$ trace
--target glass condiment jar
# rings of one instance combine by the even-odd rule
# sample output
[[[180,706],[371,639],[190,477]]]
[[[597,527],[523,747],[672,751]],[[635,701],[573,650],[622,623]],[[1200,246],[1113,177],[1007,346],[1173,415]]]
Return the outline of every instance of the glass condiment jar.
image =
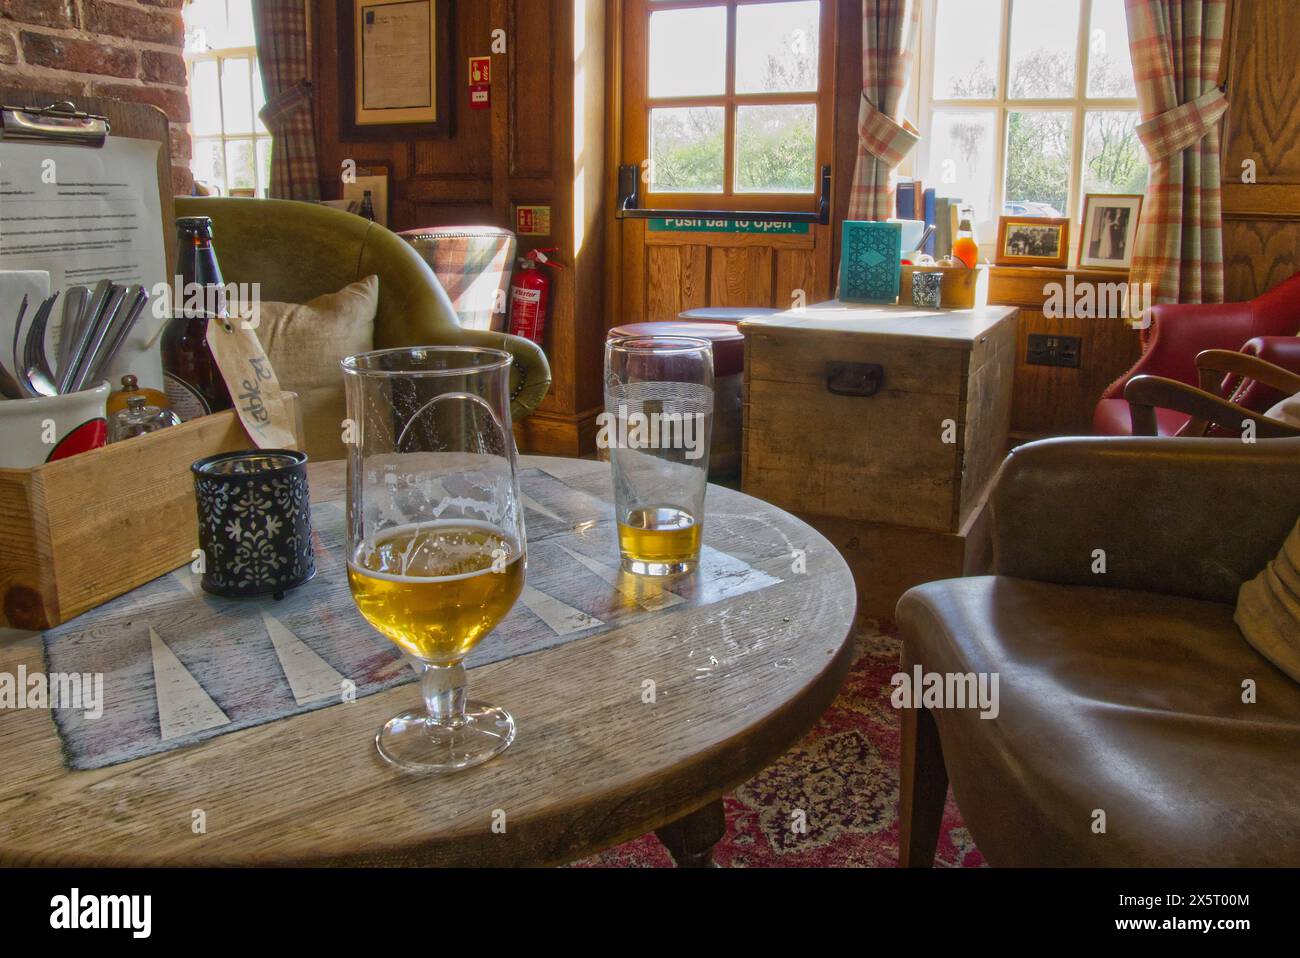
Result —
[[[179,424],[181,420],[173,411],[149,404],[144,396],[137,393],[129,396],[126,402],[126,407],[109,415],[108,442],[111,443],[157,431],[167,427]]]
[[[122,376],[121,388],[110,393],[106,403],[106,413],[111,416],[115,412],[126,408],[128,399],[135,394],[144,397],[147,405],[155,406],[161,409],[166,409],[170,407],[166,394],[160,390],[140,386],[136,376],[129,374]]]

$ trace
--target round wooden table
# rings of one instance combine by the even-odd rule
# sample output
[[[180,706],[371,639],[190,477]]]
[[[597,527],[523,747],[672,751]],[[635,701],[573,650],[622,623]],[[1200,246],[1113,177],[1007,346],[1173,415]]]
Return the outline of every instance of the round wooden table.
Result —
[[[409,684],[224,735],[193,745],[89,771],[68,771],[49,710],[13,710],[0,717],[0,863],[85,866],[333,864],[542,865],[568,862],[654,830],[681,865],[703,865],[723,831],[721,796],[756,774],[798,740],[832,701],[849,667],[855,595],[851,574],[834,548],[809,526],[765,502],[711,485],[706,506],[705,543],[725,552],[745,543],[774,542],[764,568],[782,571],[777,583],[702,606],[671,605],[619,628],[470,670],[470,695],[508,707],[518,723],[518,738],[505,753],[485,765],[449,776],[410,776],[387,766],[375,752],[374,733],[390,716],[419,700],[418,685]],[[538,468],[607,501],[611,495],[607,463],[521,456],[521,468]],[[0,643],[0,672],[43,670],[40,635]],[[314,503],[340,499],[344,491],[343,463],[313,464],[309,476]]]

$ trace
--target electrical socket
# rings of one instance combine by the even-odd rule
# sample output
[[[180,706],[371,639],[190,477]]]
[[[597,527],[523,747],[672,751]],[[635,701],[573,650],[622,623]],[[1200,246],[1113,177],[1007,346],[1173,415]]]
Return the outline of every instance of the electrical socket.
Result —
[[[1043,334],[1029,334],[1027,344],[1026,364],[1078,368],[1081,364],[1081,337],[1047,335]]]

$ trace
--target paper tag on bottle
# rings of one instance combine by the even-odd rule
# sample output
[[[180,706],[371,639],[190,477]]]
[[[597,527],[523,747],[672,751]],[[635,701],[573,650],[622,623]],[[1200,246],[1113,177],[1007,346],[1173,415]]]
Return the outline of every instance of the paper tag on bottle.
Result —
[[[208,320],[206,336],[209,348],[217,364],[243,426],[258,448],[297,449],[292,416],[286,405],[275,373],[254,331],[245,327],[238,319],[213,317]]]

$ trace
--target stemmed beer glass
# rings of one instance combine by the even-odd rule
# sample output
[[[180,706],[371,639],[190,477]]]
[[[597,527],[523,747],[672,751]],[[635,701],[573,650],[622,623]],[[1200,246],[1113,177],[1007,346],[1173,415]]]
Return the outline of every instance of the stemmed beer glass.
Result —
[[[379,350],[343,360],[348,418],[343,427],[350,446],[347,473],[348,578],[354,601],[368,622],[421,664],[424,707],[405,711],[388,721],[375,738],[383,759],[410,772],[448,772],[483,763],[508,747],[516,733],[513,717],[501,707],[468,700],[463,659],[507,615],[524,588],[526,545],[509,403],[509,353],[470,347],[420,347]]]

